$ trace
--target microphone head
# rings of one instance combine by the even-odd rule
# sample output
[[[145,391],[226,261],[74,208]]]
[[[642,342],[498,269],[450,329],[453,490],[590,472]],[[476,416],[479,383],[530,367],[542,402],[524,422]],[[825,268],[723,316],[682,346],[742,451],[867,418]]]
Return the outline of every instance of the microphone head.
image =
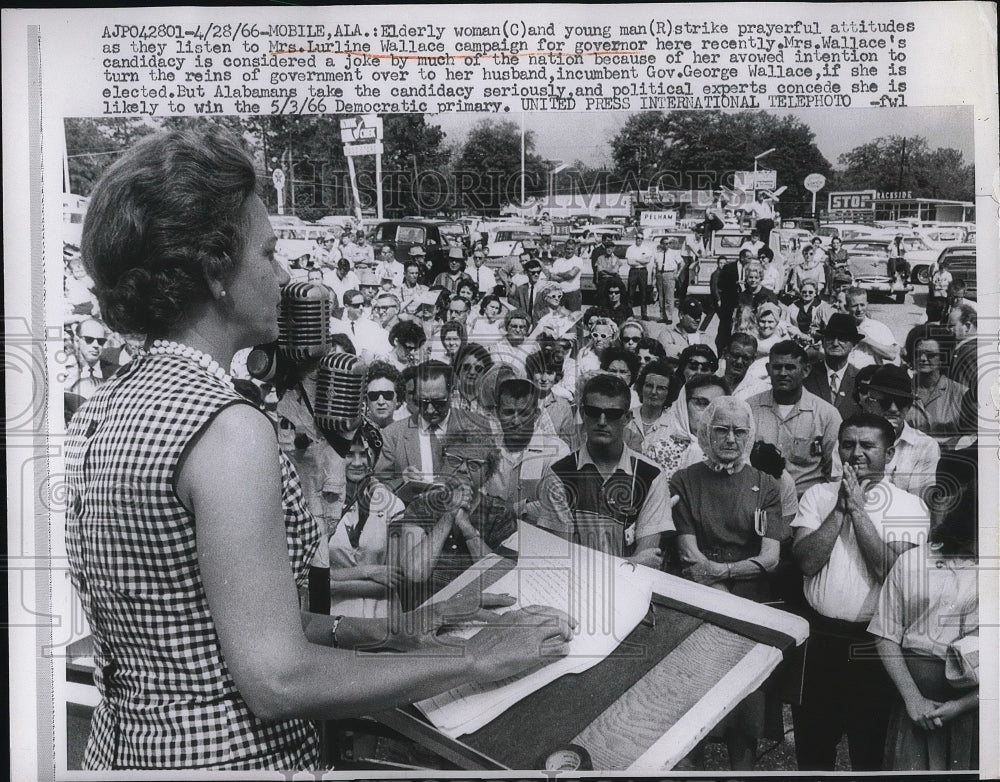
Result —
[[[279,328],[278,348],[280,355],[297,362],[319,358],[327,353],[332,345],[329,339],[330,322],[333,308],[331,294],[325,286],[307,282],[293,282],[282,287],[278,320]]]
[[[329,353],[320,360],[316,384],[316,396],[314,404],[314,418],[317,425],[323,432],[346,432],[358,428],[363,410],[363,394],[367,365],[355,355],[344,353]]]

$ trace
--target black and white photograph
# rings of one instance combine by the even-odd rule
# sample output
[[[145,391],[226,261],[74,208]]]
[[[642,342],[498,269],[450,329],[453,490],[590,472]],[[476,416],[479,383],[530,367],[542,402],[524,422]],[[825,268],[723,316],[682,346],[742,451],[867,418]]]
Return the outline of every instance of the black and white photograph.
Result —
[[[80,11],[76,36],[48,12],[4,13],[4,128],[8,517],[11,648],[13,779],[141,778],[157,770],[202,780],[220,772],[311,774],[324,778],[664,776],[996,775],[997,701],[998,248],[995,6],[957,2],[951,31],[945,4],[737,5],[725,20],[716,6],[501,6],[328,8],[132,9],[115,22]],[[78,89],[56,52],[75,36],[85,50]],[[981,46],[976,19],[994,34],[992,51]]]

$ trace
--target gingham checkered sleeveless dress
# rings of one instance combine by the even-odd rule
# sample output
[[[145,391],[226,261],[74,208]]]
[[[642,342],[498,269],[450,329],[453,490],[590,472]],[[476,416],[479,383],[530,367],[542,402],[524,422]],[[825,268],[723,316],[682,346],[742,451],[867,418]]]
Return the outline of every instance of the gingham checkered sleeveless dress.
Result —
[[[95,711],[83,766],[88,769],[168,768],[283,769],[310,768],[318,761],[318,736],[315,724],[304,720],[265,722],[253,716],[237,690],[221,652],[199,571],[194,516],[183,507],[174,490],[177,466],[188,444],[223,408],[246,401],[233,390],[198,367],[192,360],[172,355],[141,356],[103,385],[71,421],[66,451],[67,480],[70,487],[66,533],[72,581],[81,599],[95,639],[96,683],[103,699]],[[319,529],[305,507],[297,475],[284,453],[279,454],[289,562],[298,586],[306,584],[309,563],[319,541]]]

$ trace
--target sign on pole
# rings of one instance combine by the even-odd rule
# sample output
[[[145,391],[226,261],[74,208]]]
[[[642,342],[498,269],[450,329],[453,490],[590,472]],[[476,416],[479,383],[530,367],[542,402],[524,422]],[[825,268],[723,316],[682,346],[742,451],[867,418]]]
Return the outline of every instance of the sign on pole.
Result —
[[[382,142],[371,142],[373,143],[355,144],[344,144],[344,155],[348,157],[364,155],[380,155],[384,150]]]
[[[755,172],[751,171],[734,171],[734,189],[746,192],[757,190],[772,190],[776,188],[777,174],[777,170],[772,170],[760,169]]]
[[[277,168],[272,171],[272,179],[273,185],[276,191],[278,215],[284,215],[284,195],[285,175],[282,169]]]
[[[816,212],[816,193],[826,185],[826,179],[823,175],[816,173],[805,176],[804,185],[807,190],[811,192],[812,196],[812,206],[811,213],[815,218]]]
[[[383,219],[383,198],[381,176],[381,156],[384,150],[382,142],[383,134],[383,121],[376,114],[340,119],[341,136],[344,147],[344,154],[348,161],[352,184],[355,189],[358,214],[360,220],[360,198],[357,192],[354,174],[353,157],[363,155],[375,155],[376,177],[377,213],[378,219]]]

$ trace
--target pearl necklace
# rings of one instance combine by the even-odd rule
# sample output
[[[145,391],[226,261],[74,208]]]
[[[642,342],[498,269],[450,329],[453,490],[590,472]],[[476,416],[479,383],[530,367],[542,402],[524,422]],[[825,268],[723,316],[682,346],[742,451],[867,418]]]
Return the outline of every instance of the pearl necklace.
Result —
[[[148,351],[150,355],[172,355],[189,359],[225,385],[233,386],[232,378],[221,366],[217,361],[207,354],[195,348],[173,341],[155,339]]]

